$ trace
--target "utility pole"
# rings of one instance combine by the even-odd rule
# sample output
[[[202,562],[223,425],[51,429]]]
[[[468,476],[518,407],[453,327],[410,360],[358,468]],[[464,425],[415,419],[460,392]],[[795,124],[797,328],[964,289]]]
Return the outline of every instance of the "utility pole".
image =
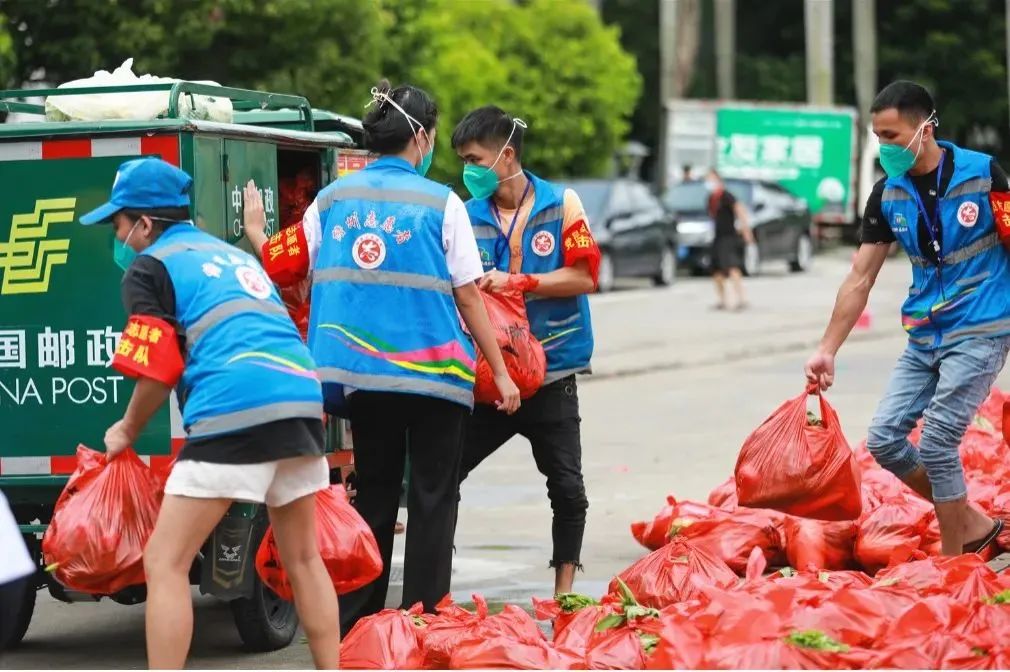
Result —
[[[735,98],[735,61],[736,43],[735,14],[736,4],[735,0],[715,0],[715,40],[717,71],[717,84],[718,98],[726,100]]]
[[[852,0],[853,22],[854,75],[857,103],[861,122],[865,127],[869,114],[869,110],[877,90],[877,51],[876,28],[876,0]],[[1010,0],[1007,0],[1007,8],[1010,13]],[[1010,14],[1007,21],[1010,22]]]
[[[670,123],[668,106],[675,96],[679,95],[679,87],[677,81],[676,33],[677,24],[676,17],[678,0],[656,0],[659,4],[659,41],[660,61],[659,112],[660,118],[659,131],[659,145],[657,155],[657,164],[655,172],[657,186],[661,192],[666,189],[669,178],[668,166],[669,154],[668,148]]]
[[[834,78],[833,73],[833,0],[805,0],[805,27],[807,98],[809,103],[819,105],[833,105]]]
[[[1005,18],[1006,26],[1007,58],[1008,68],[1007,74],[1008,80],[1008,91],[1010,91],[1010,0],[1006,0]]]

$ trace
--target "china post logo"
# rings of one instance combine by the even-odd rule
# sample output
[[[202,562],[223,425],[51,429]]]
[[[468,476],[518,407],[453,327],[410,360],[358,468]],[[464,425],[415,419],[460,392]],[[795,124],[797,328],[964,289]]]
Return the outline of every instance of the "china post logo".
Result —
[[[48,293],[53,267],[67,263],[70,244],[70,239],[58,237],[61,227],[53,227],[55,236],[50,235],[50,225],[70,223],[74,221],[76,198],[37,199],[33,213],[13,215],[9,236],[6,242],[0,242],[0,271],[2,278],[0,285],[0,295]]]

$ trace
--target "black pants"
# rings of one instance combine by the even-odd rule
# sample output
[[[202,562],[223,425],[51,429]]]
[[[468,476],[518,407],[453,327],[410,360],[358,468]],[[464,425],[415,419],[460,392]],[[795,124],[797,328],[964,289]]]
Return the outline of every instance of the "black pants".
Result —
[[[27,577],[0,585],[0,651],[2,651],[17,627],[22,603],[25,593],[29,588],[29,578]],[[31,588],[34,589],[34,583]]]
[[[460,482],[487,457],[518,433],[529,440],[538,470],[546,477],[547,490],[553,513],[552,534],[554,547],[550,565],[573,564],[579,567],[588,506],[582,471],[579,404],[575,377],[571,376],[546,386],[525,402],[514,416],[508,416],[487,405],[478,405],[467,426],[460,475]]]
[[[462,435],[467,409],[460,404],[418,395],[357,391],[350,397],[350,414],[355,466],[356,490],[355,507],[373,531],[383,559],[383,573],[372,583],[340,598],[341,631],[345,635],[359,618],[376,613],[384,608],[389,583],[394,534],[406,458],[409,450],[410,474],[407,498],[408,522],[406,537],[402,606],[406,608],[422,601],[426,612],[434,612],[435,605],[449,592],[452,566],[452,547],[457,501]]]

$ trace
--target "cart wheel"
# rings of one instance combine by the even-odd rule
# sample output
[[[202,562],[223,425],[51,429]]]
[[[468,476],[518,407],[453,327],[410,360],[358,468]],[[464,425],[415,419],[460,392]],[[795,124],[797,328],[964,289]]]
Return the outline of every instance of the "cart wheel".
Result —
[[[261,582],[257,576],[252,597],[235,600],[230,603],[235,623],[245,648],[254,652],[266,652],[278,650],[287,646],[292,642],[299,624],[294,604],[281,599]]]
[[[245,648],[253,652],[266,652],[278,650],[287,646],[292,642],[300,623],[293,603],[281,599],[261,581],[257,574],[254,579],[252,597],[233,600],[230,604],[235,624]],[[254,541],[250,548],[258,548],[269,523],[264,511],[256,517]]]
[[[17,586],[11,585],[0,588],[0,594],[5,599],[0,599],[0,621],[6,622],[8,618],[13,625],[8,634],[6,626],[0,630],[6,637],[6,641],[0,641],[0,651],[11,649],[20,644],[26,634],[31,622],[36,604],[37,588],[37,577],[33,575],[20,582]],[[40,551],[37,539],[31,535],[23,537],[33,559],[38,564]],[[7,590],[13,593],[21,592],[21,596],[7,595]],[[8,610],[2,606],[6,604],[13,606]],[[15,598],[8,601],[8,597]]]

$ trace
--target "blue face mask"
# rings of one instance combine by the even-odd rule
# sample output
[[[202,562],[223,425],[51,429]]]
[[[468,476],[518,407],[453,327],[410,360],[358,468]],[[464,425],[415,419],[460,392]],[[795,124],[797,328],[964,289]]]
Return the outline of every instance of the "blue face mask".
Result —
[[[125,272],[130,266],[136,257],[138,253],[127,245],[139,222],[139,219],[131,229],[125,240],[121,242],[115,237],[113,245],[114,248],[113,255],[115,263]]]

